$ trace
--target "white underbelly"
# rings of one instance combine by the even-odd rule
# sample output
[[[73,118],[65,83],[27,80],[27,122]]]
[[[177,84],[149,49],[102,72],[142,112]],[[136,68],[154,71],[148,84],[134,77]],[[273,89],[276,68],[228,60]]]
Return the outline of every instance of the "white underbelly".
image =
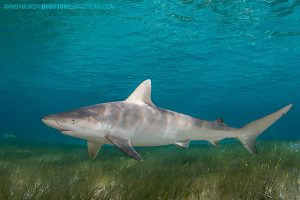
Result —
[[[127,129],[123,127],[113,127],[106,133],[101,131],[87,130],[81,132],[80,136],[78,135],[80,138],[106,144],[110,144],[110,142],[105,138],[106,134],[110,134],[110,135],[120,137],[129,140],[132,146],[159,146],[171,144],[175,142],[184,140],[180,136],[179,130],[172,127],[166,128],[162,126],[142,126],[137,129]]]
[[[160,146],[172,144],[177,141],[179,141],[174,137],[165,137],[167,136],[162,137],[157,134],[153,134],[153,135],[146,133],[148,134],[143,133],[145,134],[136,135],[133,137],[122,137],[129,140],[131,145],[134,146]],[[106,144],[112,144],[102,135],[89,135],[86,139],[92,141],[101,143]]]
[[[131,144],[134,146],[158,146],[172,144],[177,141],[178,141],[178,133],[174,130],[166,131],[168,130],[146,130],[135,133],[131,138]]]

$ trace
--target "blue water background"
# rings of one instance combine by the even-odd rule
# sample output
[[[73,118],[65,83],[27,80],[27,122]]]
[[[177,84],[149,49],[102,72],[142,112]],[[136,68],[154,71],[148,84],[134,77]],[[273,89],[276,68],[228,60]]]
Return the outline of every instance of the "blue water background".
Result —
[[[128,1],[84,1],[84,3],[99,3],[104,5],[103,9],[93,10],[6,10],[1,3],[0,11],[0,124],[0,135],[7,133],[13,134],[20,138],[28,140],[62,142],[72,142],[77,141],[42,124],[40,118],[45,115],[99,103],[126,99],[139,83],[146,79],[152,79],[152,100],[157,106],[173,110],[211,121],[221,116],[229,126],[239,127],[291,103],[295,104],[290,113],[265,132],[259,139],[299,139],[300,124],[299,120],[300,104],[300,0],[283,1],[243,0],[231,1],[219,0],[195,1],[191,0],[179,1],[168,0]],[[32,1],[22,1],[28,3]]]

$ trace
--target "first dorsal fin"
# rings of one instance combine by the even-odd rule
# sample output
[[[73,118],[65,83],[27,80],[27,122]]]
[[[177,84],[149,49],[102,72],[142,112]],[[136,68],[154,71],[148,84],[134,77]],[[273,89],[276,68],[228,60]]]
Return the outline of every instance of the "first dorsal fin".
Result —
[[[149,105],[155,105],[152,103],[151,96],[151,80],[149,79],[144,81],[143,81],[134,91],[126,100],[127,102],[140,103],[145,103]]]

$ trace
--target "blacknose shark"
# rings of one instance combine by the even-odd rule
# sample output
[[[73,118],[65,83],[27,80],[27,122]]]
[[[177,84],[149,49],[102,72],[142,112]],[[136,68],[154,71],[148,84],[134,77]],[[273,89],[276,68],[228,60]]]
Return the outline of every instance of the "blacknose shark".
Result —
[[[247,124],[240,128],[235,128],[227,126],[221,118],[214,121],[208,121],[195,118],[187,115],[164,109],[158,107],[153,104],[151,98],[151,80],[146,80],[140,84],[128,98],[123,101],[104,103],[81,108],[67,112],[60,113],[46,116],[42,118],[43,123],[67,135],[87,140],[88,151],[91,157],[95,158],[103,144],[112,144],[127,155],[136,160],[143,160],[141,156],[135,151],[134,146],[157,146],[174,144],[180,147],[188,148],[190,141],[199,140],[207,140],[216,147],[219,141],[225,138],[238,138],[250,153],[256,153],[255,143],[255,139],[276,121],[289,111],[293,104],[291,104],[271,114]]]

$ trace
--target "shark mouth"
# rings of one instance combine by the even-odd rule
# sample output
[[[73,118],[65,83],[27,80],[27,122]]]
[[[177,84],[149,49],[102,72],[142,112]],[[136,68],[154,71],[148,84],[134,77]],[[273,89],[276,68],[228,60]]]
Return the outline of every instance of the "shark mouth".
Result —
[[[68,132],[70,130],[64,129],[59,129],[59,131],[64,132]],[[57,124],[58,127],[62,127],[62,126],[59,122],[55,120]]]
[[[71,133],[71,131],[69,130],[59,130],[63,133]]]
[[[67,135],[76,136],[74,132],[69,130],[60,130],[60,132]]]

